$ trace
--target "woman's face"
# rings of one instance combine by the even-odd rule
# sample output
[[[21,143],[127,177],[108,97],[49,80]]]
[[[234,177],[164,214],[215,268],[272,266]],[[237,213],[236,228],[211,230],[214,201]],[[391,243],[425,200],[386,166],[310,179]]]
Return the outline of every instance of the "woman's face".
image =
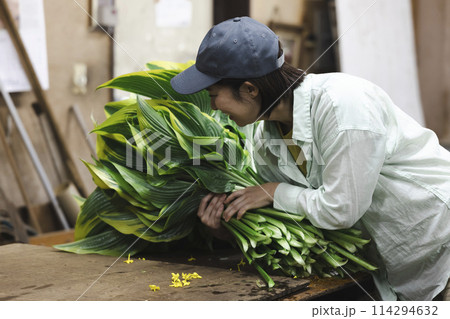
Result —
[[[245,82],[240,87],[239,92],[242,99],[236,99],[231,88],[227,86],[215,85],[210,86],[207,90],[209,93],[211,100],[211,108],[214,110],[219,110],[223,113],[228,115],[230,119],[234,121],[237,125],[242,126],[252,123],[258,120],[260,120],[259,115],[261,107],[261,98],[259,94],[258,89],[249,82]]]

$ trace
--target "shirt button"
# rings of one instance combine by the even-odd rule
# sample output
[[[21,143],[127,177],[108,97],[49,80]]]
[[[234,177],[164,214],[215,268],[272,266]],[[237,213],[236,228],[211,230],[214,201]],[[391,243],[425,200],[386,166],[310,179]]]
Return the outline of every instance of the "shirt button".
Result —
[[[238,22],[242,20],[241,19],[240,17],[237,17],[233,19],[234,22]]]

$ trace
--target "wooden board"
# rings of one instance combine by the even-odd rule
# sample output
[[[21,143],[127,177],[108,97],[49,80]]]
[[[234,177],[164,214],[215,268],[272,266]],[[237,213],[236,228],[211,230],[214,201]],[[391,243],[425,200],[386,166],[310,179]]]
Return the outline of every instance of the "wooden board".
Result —
[[[74,241],[74,229],[69,229],[71,230],[66,230],[56,231],[50,232],[35,236],[29,238],[29,244],[35,245],[39,245],[51,247],[54,245],[60,244],[69,243]]]
[[[172,258],[157,257],[166,261],[152,259],[140,260],[134,257],[134,262],[130,264],[123,263],[126,258],[120,258],[96,255],[79,255],[62,252],[49,247],[20,244],[0,246],[0,300],[156,300],[265,300],[276,300],[305,289],[309,281],[301,279],[273,276],[276,285],[273,289],[259,288],[256,283],[260,278],[251,265],[245,265],[238,272],[236,265],[240,260],[240,254],[227,252],[223,254],[196,256],[196,261],[188,261],[190,253]],[[190,285],[180,288],[169,287],[173,273],[192,273],[197,272],[203,279],[193,279]],[[160,286],[160,291],[152,292],[149,287],[150,284]]]
[[[373,289],[368,288],[372,279],[368,273],[358,273],[352,275],[352,278],[342,278],[338,277],[326,278],[311,277],[307,289],[298,292],[284,298],[285,301],[295,301],[318,300],[318,298],[324,298],[334,293],[338,293],[342,294],[346,289],[358,287],[357,299],[355,299],[355,295],[349,296],[341,296],[342,300],[357,300],[359,301],[364,300],[368,301],[373,300],[377,296]]]

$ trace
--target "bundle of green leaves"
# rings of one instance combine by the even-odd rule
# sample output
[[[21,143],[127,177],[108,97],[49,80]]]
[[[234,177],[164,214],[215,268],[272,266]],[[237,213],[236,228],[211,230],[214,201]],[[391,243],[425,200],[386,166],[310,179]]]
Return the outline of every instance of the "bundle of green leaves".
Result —
[[[105,106],[106,120],[92,131],[97,134],[97,160],[92,164],[85,162],[98,188],[83,202],[75,227],[75,243],[54,246],[59,249],[80,254],[91,253],[120,256],[126,253],[135,254],[145,249],[155,249],[159,246],[201,233],[200,222],[196,214],[201,199],[208,193],[229,193],[235,190],[260,184],[264,182],[252,168],[252,159],[243,142],[245,136],[234,123],[219,111],[212,111],[207,91],[189,95],[180,95],[171,88],[170,79],[191,64],[183,64],[167,62],[153,62],[146,65],[150,70],[123,75],[102,84],[99,88],[114,88],[136,94],[127,100],[109,103]],[[314,274],[325,276],[376,268],[361,258],[358,253],[368,241],[360,236],[361,232],[355,229],[328,231],[318,229],[301,216],[279,211],[272,208],[261,208],[249,211],[239,221],[235,218],[221,224],[230,231],[248,262],[255,266],[270,288],[274,283],[265,270],[281,272],[287,275],[302,277]]]

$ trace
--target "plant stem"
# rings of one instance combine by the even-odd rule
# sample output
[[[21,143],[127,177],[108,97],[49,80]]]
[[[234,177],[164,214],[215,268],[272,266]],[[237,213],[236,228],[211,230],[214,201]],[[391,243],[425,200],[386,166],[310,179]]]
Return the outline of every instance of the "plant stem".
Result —
[[[361,258],[358,257],[350,253],[336,245],[332,243],[330,243],[329,246],[331,248],[342,255],[358,264],[367,269],[373,271],[377,269],[379,269],[378,268],[372,265]]]
[[[298,222],[302,221],[305,217],[306,216],[293,214],[283,212],[270,208],[259,208],[253,211],[255,212],[270,216],[282,218],[282,219],[293,220]]]

